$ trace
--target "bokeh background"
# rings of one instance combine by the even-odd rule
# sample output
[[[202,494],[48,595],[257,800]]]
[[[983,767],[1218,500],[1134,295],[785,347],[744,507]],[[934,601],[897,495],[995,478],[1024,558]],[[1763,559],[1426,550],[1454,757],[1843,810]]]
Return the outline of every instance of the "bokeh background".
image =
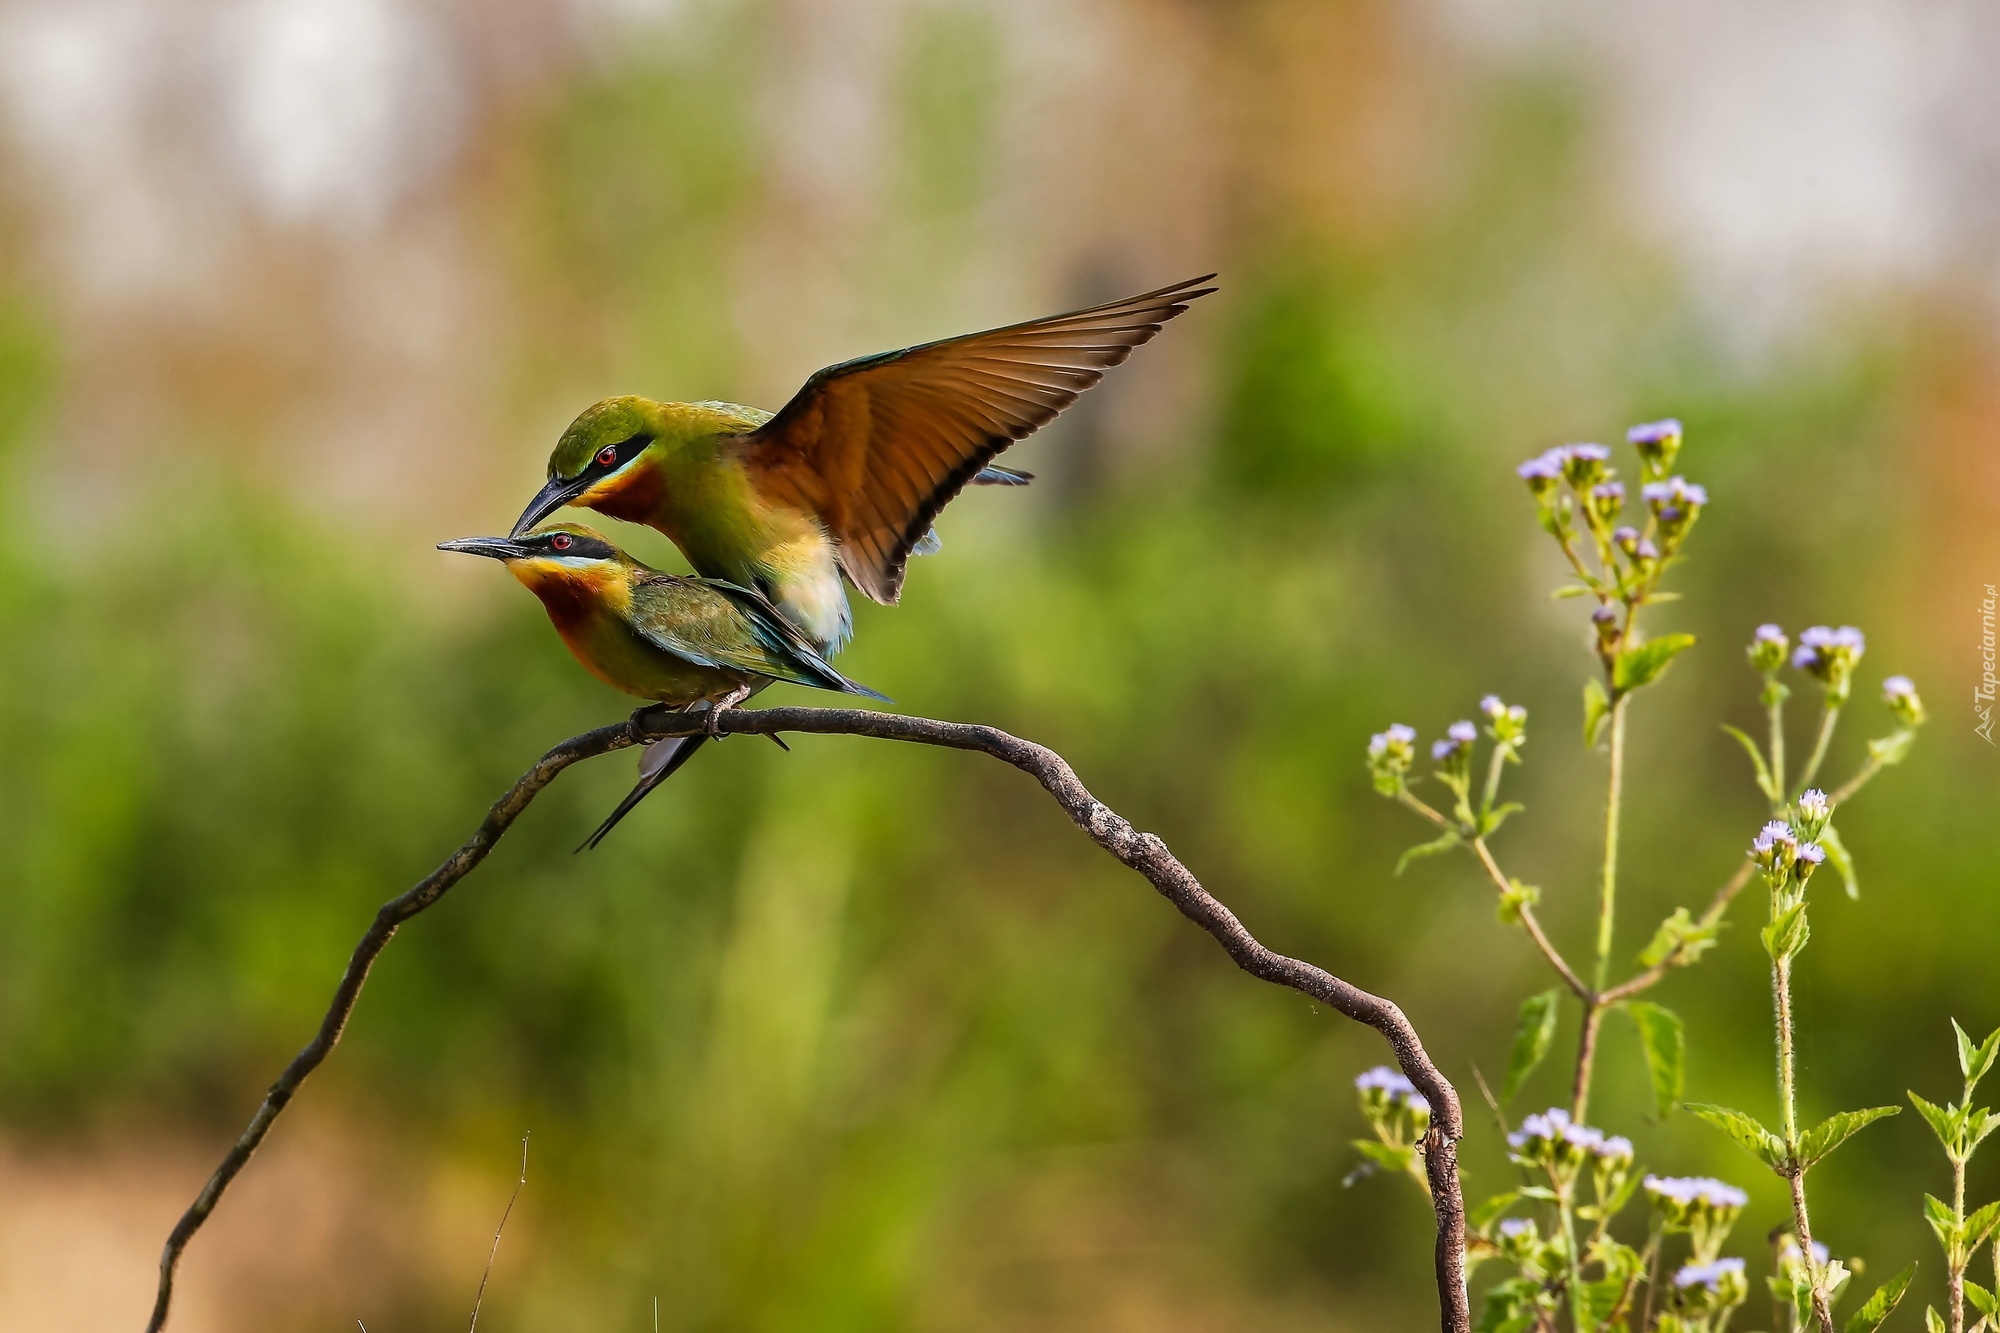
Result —
[[[1577,737],[1585,635],[1511,466],[1536,450],[1672,413],[1689,423],[1682,467],[1714,497],[1661,620],[1702,639],[1635,711],[1622,957],[1676,904],[1704,902],[1762,816],[1748,772],[1716,722],[1757,715],[1740,647],[1757,622],[1860,624],[1871,645],[1838,776],[1886,721],[1871,699],[1882,674],[1914,675],[1935,714],[1914,756],[1842,818],[1866,891],[1820,910],[1802,974],[1806,1114],[1954,1090],[1948,1018],[2000,1026],[2000,755],[1972,733],[1982,586],[2000,580],[2000,16],[1977,0],[1715,0],[1611,8],[1566,0],[762,0],[8,0],[0,5],[0,1177],[0,1327],[57,1331],[139,1327],[164,1234],[319,1012],[372,908],[433,866],[534,754],[628,706],[570,662],[531,599],[493,568],[431,547],[511,520],[566,420],[610,392],[779,405],[811,369],[848,356],[1045,313],[1219,268],[1224,285],[1016,456],[1039,483],[961,499],[895,611],[864,605],[844,667],[919,713],[992,722],[1059,747],[1104,798],[1166,839],[1265,940],[1399,1000],[1472,1104],[1471,1191],[1510,1178],[1470,1072],[1501,1066],[1516,1003],[1548,980],[1465,862],[1390,870],[1420,829],[1370,793],[1360,747],[1390,720],[1435,734],[1490,689],[1531,708],[1533,740],[1502,857],[1544,890],[1551,928],[1583,953],[1603,763]],[[530,1167],[480,1314],[490,1330],[646,1330],[676,1330],[1384,1330],[1430,1326],[1429,1210],[1405,1181],[1355,1181],[1353,1075],[1385,1055],[1375,1035],[1247,978],[1011,771],[977,758],[837,739],[719,746],[589,857],[568,851],[627,784],[629,759],[598,760],[545,793],[482,871],[394,942],[344,1041],[188,1254],[177,1330],[419,1329],[464,1319],[529,1129]],[[1922,1124],[1908,1115],[1859,1139],[1817,1177],[1819,1234],[1885,1272],[1921,1256],[1925,1298],[1941,1285],[1918,1194],[1949,1181]],[[1720,950],[1655,993],[1690,1024],[1690,1096],[1769,1111],[1766,973],[1742,913]],[[1597,1113],[1663,1172],[1716,1171],[1753,1188],[1742,1251],[1785,1216],[1774,1181],[1685,1115],[1653,1124],[1630,1028],[1612,1025]],[[1560,1095],[1555,1060],[1509,1113]],[[672,566],[664,540],[627,530],[636,551]]]

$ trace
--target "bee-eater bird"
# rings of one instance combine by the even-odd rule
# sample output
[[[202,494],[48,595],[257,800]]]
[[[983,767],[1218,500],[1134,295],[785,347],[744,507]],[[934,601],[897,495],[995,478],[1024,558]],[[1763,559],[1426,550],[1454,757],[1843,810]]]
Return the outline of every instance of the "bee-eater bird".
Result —
[[[655,570],[631,558],[592,528],[564,522],[514,537],[469,537],[441,543],[439,549],[500,559],[517,579],[540,598],[560,637],[583,665],[604,682],[627,693],[686,710],[705,704],[709,712],[706,736],[665,738],[646,747],[638,785],[583,846],[593,848],[628,811],[689,759],[703,741],[720,736],[717,716],[768,683],[782,681],[879,699],[886,697],[844,677],[757,591],[719,580],[681,577]]]
[[[937,549],[932,521],[966,484],[1022,485],[1029,475],[989,466],[996,455],[1050,421],[1194,300],[1211,292],[1210,275],[1088,309],[843,362],[817,372],[777,414],[722,402],[662,403],[639,397],[610,397],[585,410],[563,433],[550,458],[547,483],[528,505],[513,531],[523,532],[570,503],[656,528],[674,541],[699,575],[757,589],[825,655],[848,639],[852,620],[841,576],[878,604],[898,601],[908,556]]]

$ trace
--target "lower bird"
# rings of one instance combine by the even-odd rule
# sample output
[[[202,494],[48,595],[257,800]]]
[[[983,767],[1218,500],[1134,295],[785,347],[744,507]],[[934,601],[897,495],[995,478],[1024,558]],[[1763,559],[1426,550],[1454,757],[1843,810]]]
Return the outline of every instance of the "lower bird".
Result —
[[[559,635],[581,663],[603,681],[624,692],[684,710],[707,707],[707,734],[663,739],[648,746],[641,759],[639,783],[578,850],[595,847],[639,801],[685,763],[706,740],[720,737],[719,715],[771,682],[781,681],[887,701],[886,697],[843,676],[757,591],[723,581],[671,575],[639,563],[588,526],[564,523],[547,526],[517,537],[469,537],[441,543],[438,549],[499,559],[543,603]]]

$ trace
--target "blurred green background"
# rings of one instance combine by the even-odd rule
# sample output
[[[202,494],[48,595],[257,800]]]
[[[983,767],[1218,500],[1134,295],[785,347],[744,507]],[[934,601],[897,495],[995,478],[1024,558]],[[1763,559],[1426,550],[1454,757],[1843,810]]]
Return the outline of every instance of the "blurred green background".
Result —
[[[1715,724],[1757,716],[1741,646],[1756,622],[1860,624],[1871,644],[1836,777],[1858,762],[1882,674],[1915,676],[1935,717],[1913,756],[1842,819],[1867,892],[1819,911],[1801,975],[1805,1114],[1955,1089],[1948,1015],[1980,1034],[2000,1023],[1998,756],[1972,732],[1981,585],[2000,579],[2000,364],[1990,247],[1991,92],[1966,61],[2000,36],[1967,5],[1812,19],[1759,6],[1623,16],[1380,0],[768,3],[93,2],[0,5],[0,490],[11,510],[0,573],[0,1325],[55,1330],[139,1326],[164,1234],[317,1016],[370,913],[438,862],[537,753],[628,706],[578,669],[512,581],[431,547],[511,520],[568,417],[610,392],[778,404],[820,364],[1221,270],[1223,286],[1016,455],[1037,486],[961,499],[897,610],[864,605],[843,668],[921,714],[990,722],[1057,747],[1101,797],[1169,844],[1266,941],[1399,1001],[1469,1100],[1471,1193],[1510,1179],[1470,1070],[1500,1068],[1516,1003],[1548,980],[1467,862],[1391,867],[1422,830],[1370,792],[1360,749],[1390,720],[1436,734],[1491,689],[1531,709],[1529,760],[1500,850],[1574,955],[1585,953],[1603,763],[1577,736],[1586,637],[1511,465],[1546,446],[1673,413],[1689,425],[1681,468],[1713,496],[1661,620],[1702,640],[1635,709],[1621,957],[1674,905],[1705,902],[1763,816],[1741,756]],[[1403,1181],[1355,1182],[1353,1074],[1387,1055],[1376,1035],[1246,977],[1010,769],[967,755],[813,737],[717,747],[587,858],[568,853],[630,780],[628,759],[597,760],[546,792],[482,870],[388,949],[344,1042],[188,1254],[178,1330],[407,1329],[464,1319],[528,1129],[529,1178],[486,1293],[482,1327],[666,1330],[1417,1329],[1432,1323],[1428,1207]],[[1886,1271],[1935,1253],[1917,1204],[1949,1178],[1920,1121],[1902,1116],[1816,1174],[1818,1234]],[[1743,913],[1719,950],[1654,993],[1690,1024],[1690,1096],[1769,1111],[1767,974]],[[1775,1182],[1686,1116],[1652,1124],[1631,1030],[1613,1023],[1595,1113],[1658,1171],[1718,1173],[1754,1191],[1739,1250],[1785,1218]],[[1562,1096],[1554,1059],[1509,1113]],[[663,538],[623,531],[644,557],[673,566]]]

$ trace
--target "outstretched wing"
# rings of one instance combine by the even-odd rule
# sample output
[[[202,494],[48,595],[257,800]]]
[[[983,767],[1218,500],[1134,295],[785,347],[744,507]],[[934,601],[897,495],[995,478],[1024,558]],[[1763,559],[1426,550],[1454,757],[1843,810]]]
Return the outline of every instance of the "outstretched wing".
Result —
[[[841,363],[818,372],[775,417],[747,437],[745,458],[761,494],[815,513],[838,541],[842,569],[863,593],[882,604],[897,601],[908,555],[941,509],[1001,451],[1045,424],[1197,298],[1210,292],[1210,275],[1088,309]]]

